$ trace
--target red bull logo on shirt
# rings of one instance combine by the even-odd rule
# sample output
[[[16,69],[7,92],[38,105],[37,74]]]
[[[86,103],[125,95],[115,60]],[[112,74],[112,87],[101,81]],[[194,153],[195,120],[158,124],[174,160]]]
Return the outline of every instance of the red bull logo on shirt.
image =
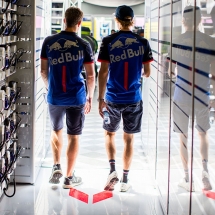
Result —
[[[114,50],[112,49],[123,47],[124,45],[121,41],[117,40],[114,44],[111,45],[111,47],[110,51]]]
[[[139,43],[137,40],[137,38],[127,38],[125,41],[125,45],[128,46],[126,45],[131,45],[133,43]]]
[[[56,43],[55,41],[52,45],[49,46],[48,44],[49,52],[50,52],[54,50],[55,51],[59,51],[63,52],[72,47],[80,47],[77,45],[78,43],[77,39],[76,41],[67,40],[63,39],[59,39]],[[61,45],[63,40],[64,41],[65,41],[63,45]]]
[[[84,54],[83,51],[78,51],[78,54],[74,55],[73,56],[70,52],[62,53],[61,52],[61,56],[59,58],[55,58],[49,57],[48,58],[50,65],[55,65],[67,62],[76,61],[80,60],[84,58]]]
[[[78,47],[80,47],[76,44],[78,43],[77,39],[76,42],[67,40],[64,44],[64,48],[71,48],[71,46]]]
[[[116,48],[122,48],[122,49],[126,48],[134,43],[139,43],[137,40],[137,38],[132,38],[120,37],[119,39],[112,44],[111,43],[109,44],[111,48],[110,51],[114,50]]]
[[[118,62],[122,60],[127,60],[125,59],[136,57],[144,54],[144,48],[143,46],[139,46],[139,50],[135,50],[131,49],[123,50],[123,51],[121,55],[116,55],[110,54],[110,62],[113,63]]]
[[[120,37],[118,40],[113,43],[111,43],[109,44],[110,48],[110,62],[113,63],[117,62],[131,58],[140,56],[144,54],[144,46],[142,45],[140,45],[140,43],[137,39],[138,38],[133,37],[127,38],[129,37]],[[114,51],[115,49],[119,49],[119,47],[122,51],[120,55],[119,52],[120,51]],[[133,44],[139,44],[139,45],[136,45],[132,46]],[[128,49],[129,46],[131,46],[130,48]]]
[[[62,49],[61,45],[57,42],[53,43],[51,46],[47,46],[49,47],[49,52],[51,52],[53,50],[58,50]]]

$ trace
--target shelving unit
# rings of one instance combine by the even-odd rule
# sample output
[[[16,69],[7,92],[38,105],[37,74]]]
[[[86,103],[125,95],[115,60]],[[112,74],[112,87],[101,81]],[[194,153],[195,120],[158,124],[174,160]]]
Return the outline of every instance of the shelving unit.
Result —
[[[52,34],[59,33],[64,27],[64,25],[63,21],[64,15],[65,10],[70,6],[76,6],[80,8],[81,8],[81,4],[82,0],[52,0],[51,15],[51,26]]]
[[[63,0],[52,0],[51,17],[51,26],[52,34],[53,34],[57,33],[61,31],[62,28],[63,30],[63,16],[65,9],[65,1]]]

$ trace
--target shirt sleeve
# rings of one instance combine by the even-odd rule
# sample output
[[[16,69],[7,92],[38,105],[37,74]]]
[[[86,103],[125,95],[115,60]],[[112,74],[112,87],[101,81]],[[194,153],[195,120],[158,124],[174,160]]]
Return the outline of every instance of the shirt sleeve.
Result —
[[[41,51],[41,57],[40,55],[41,59],[46,60],[48,59],[47,52],[46,53],[47,42],[47,38],[46,38],[43,43]]]
[[[94,56],[93,52],[89,43],[88,42],[85,48],[84,63],[85,64],[89,64],[94,63]]]
[[[108,62],[109,64],[110,60],[108,49],[108,46],[106,42],[105,44],[105,39],[103,39],[102,41],[102,45],[101,43],[99,54],[98,59],[99,62]]]
[[[153,61],[153,58],[151,48],[148,41],[147,42],[144,52],[142,63],[144,64],[149,63]]]

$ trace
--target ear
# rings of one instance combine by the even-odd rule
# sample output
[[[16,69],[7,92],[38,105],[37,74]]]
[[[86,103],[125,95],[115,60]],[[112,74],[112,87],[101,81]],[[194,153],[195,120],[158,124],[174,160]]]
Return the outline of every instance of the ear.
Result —
[[[77,25],[78,25],[78,27],[81,25],[82,21],[79,21]]]

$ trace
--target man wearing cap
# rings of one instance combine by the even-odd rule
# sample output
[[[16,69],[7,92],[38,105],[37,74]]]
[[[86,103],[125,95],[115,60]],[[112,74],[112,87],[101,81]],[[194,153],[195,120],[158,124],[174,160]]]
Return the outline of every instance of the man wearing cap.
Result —
[[[111,35],[112,34],[116,33],[115,29],[112,29],[111,31]]]
[[[121,116],[123,119],[123,139],[124,143],[123,160],[123,172],[121,180],[120,191],[125,193],[131,186],[128,182],[128,176],[133,154],[133,147],[134,133],[141,132],[142,110],[141,81],[142,64],[144,68],[144,77],[150,77],[150,63],[153,59],[150,46],[147,40],[136,34],[132,33],[131,29],[133,25],[134,14],[132,8],[123,4],[117,8],[115,14],[119,32],[108,36],[103,39],[98,57],[98,61],[101,62],[101,67],[99,73],[99,94],[98,98],[99,106],[99,113],[103,119],[104,115],[103,108],[107,109],[109,115],[110,123],[106,125],[104,120],[103,128],[105,129],[105,142],[107,155],[110,165],[110,172],[104,188],[106,190],[114,190],[114,185],[119,181],[115,166],[116,147],[115,144],[115,134],[119,127]]]
[[[142,37],[144,37],[144,29],[138,29],[137,34]]]
[[[197,129],[200,142],[200,151],[202,163],[202,181],[205,190],[211,190],[212,188],[209,178],[209,173],[207,164],[208,162],[208,153],[209,145],[207,136],[207,132],[210,127],[209,118],[209,111],[210,107],[215,107],[214,101],[210,101],[210,84],[213,84],[213,89],[215,89],[214,81],[209,78],[209,74],[215,75],[215,43],[214,39],[198,30],[198,27],[201,21],[201,12],[199,7],[189,6],[184,8],[183,18],[183,22],[186,32],[182,34],[173,40],[172,57],[172,72],[169,68],[169,75],[176,76],[175,88],[173,102],[173,130],[179,134],[180,140],[180,154],[184,170],[185,176],[179,183],[178,185],[188,191],[195,191],[194,183],[195,179],[192,182],[192,189],[190,189],[190,182],[191,180],[188,168],[188,152],[187,147],[189,118],[192,117],[193,110],[196,122],[195,128]],[[195,67],[193,70],[193,50],[195,50]],[[193,86],[194,84],[194,105],[192,101]],[[195,35],[195,49],[193,49],[193,43],[194,33]],[[194,22],[194,10],[196,13],[196,22]],[[193,75],[195,75],[195,81],[193,84]],[[177,65],[177,74],[175,74],[175,69]]]

